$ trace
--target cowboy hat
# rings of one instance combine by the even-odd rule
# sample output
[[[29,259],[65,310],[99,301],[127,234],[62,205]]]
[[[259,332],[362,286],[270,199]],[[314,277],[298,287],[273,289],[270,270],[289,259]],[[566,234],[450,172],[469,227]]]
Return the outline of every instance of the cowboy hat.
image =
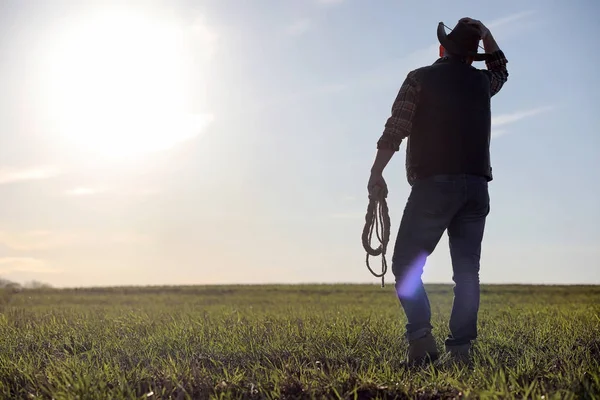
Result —
[[[474,61],[485,61],[490,55],[487,53],[477,53],[480,39],[480,33],[477,28],[460,20],[453,30],[448,35],[446,32],[444,22],[439,22],[437,30],[437,36],[440,43],[447,51],[458,56],[469,57],[473,57]]]

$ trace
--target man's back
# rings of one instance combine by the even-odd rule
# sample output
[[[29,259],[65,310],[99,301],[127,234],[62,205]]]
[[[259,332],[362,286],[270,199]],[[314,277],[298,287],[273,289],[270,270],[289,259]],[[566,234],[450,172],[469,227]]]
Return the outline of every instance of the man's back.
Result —
[[[409,72],[392,106],[392,114],[386,122],[384,131],[377,143],[377,149],[398,151],[403,140],[408,137],[406,160],[406,171],[408,183],[412,186],[417,179],[425,177],[437,172],[450,173],[457,171],[471,173],[492,180],[492,170],[489,155],[490,128],[491,122],[490,99],[499,92],[508,78],[507,61],[502,50],[492,52],[486,62],[487,70],[475,68],[460,60],[449,57],[440,58],[433,64]]]
[[[490,99],[490,82],[482,71],[453,58],[441,58],[432,65],[415,70],[415,78],[418,83],[418,105],[414,117],[411,134],[408,138],[407,159],[410,181],[421,179],[437,174],[446,174],[465,173],[485,177],[488,181],[492,180],[489,152],[491,120]]]

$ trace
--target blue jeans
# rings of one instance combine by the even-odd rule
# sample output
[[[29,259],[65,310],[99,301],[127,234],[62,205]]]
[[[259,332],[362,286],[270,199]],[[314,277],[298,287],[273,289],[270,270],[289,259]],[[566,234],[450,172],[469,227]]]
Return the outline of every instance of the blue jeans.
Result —
[[[430,303],[421,278],[426,259],[435,249],[443,233],[447,230],[453,270],[454,296],[449,326],[450,334],[446,340],[446,345],[459,345],[469,343],[477,337],[477,321],[480,294],[479,281],[480,256],[486,218],[490,210],[489,202],[488,183],[484,177],[462,174],[458,175],[438,175],[417,181],[413,186],[405,208],[399,229],[392,259],[392,269],[396,282],[395,286],[398,297],[407,317],[406,336],[409,341],[423,336],[432,331]]]

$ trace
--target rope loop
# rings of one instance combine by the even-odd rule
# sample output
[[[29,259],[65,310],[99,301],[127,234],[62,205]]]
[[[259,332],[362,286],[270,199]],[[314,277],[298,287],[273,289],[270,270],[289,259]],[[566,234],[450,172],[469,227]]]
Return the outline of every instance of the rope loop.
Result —
[[[381,277],[381,286],[385,287],[384,277],[387,271],[387,262],[385,257],[390,235],[390,222],[389,211],[384,193],[381,190],[369,196],[369,202],[365,219],[365,224],[362,235],[362,243],[366,253],[366,264],[371,274],[377,277]],[[369,261],[370,256],[376,257],[382,255],[382,267],[380,275],[371,268]],[[376,248],[371,247],[371,242],[374,230],[380,245]]]

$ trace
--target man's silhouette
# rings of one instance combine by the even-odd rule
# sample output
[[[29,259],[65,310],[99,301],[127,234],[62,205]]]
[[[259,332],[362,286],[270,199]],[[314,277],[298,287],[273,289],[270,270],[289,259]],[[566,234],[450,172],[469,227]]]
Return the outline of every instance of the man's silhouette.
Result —
[[[463,17],[448,36],[441,22],[437,34],[441,45],[441,58],[431,65],[411,71],[407,76],[392,106],[392,113],[377,144],[377,152],[368,185],[369,193],[388,193],[382,173],[394,153],[398,151],[402,140],[407,138],[406,172],[411,191],[403,213],[392,257],[392,269],[396,282],[396,292],[407,317],[406,336],[409,343],[408,358],[410,363],[436,359],[439,353],[432,333],[430,305],[421,277],[426,259],[434,250],[443,234],[447,229],[453,268],[454,292],[453,306],[449,324],[450,334],[445,341],[446,350],[453,356],[462,360],[468,359],[471,343],[477,336],[477,320],[479,305],[479,275],[481,246],[489,205],[488,182],[493,179],[490,159],[491,97],[498,93],[507,79],[506,59],[489,30],[479,21]],[[486,61],[487,71],[472,66],[473,61]],[[486,54],[476,53],[482,39]]]

